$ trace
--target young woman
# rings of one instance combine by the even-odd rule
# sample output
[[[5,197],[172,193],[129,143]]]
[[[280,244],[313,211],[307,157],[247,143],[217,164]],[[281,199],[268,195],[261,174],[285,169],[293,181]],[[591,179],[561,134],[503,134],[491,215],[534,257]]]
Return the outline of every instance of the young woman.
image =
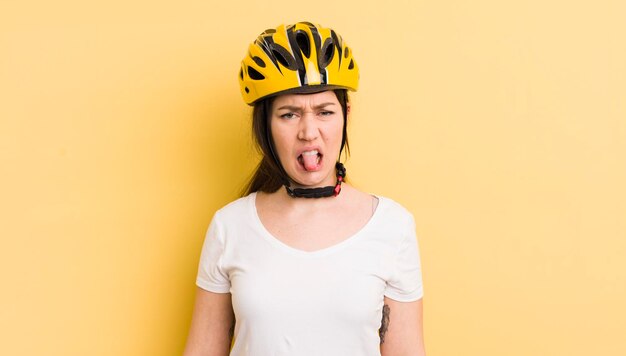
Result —
[[[424,355],[422,328],[422,284],[419,256],[412,215],[391,199],[364,193],[344,182],[345,169],[339,161],[347,142],[346,127],[350,107],[346,90],[357,90],[359,74],[350,49],[333,30],[309,23],[298,23],[264,31],[250,47],[239,74],[242,95],[246,103],[253,105],[253,132],[263,157],[249,186],[248,194],[216,212],[205,239],[197,281],[198,288],[193,318],[185,355],[288,355],[293,356]]]

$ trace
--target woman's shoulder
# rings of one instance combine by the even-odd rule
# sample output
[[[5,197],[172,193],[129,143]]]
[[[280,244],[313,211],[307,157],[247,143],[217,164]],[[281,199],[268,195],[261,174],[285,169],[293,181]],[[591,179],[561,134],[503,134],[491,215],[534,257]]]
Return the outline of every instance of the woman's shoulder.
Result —
[[[252,193],[246,196],[241,197],[227,204],[221,208],[217,210],[215,214],[214,219],[241,219],[243,215],[250,209],[251,204],[254,204],[256,193]]]
[[[383,218],[387,220],[391,220],[400,224],[405,224],[414,225],[414,218],[412,213],[405,207],[403,205],[392,198],[385,196],[373,194],[372,195],[379,199],[379,206],[378,204],[379,211]]]
[[[354,194],[360,195],[361,197],[366,196],[370,201],[374,196],[378,201],[375,214],[381,216],[381,220],[387,222],[395,222],[402,225],[407,224],[412,225],[414,220],[412,213],[400,203],[393,199],[393,198],[381,195],[364,192],[351,186],[351,190],[354,190]]]

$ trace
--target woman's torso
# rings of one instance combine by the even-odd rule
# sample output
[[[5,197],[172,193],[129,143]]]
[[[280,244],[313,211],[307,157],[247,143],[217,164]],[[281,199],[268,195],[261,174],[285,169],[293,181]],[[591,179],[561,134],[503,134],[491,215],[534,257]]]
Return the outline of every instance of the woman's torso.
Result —
[[[308,229],[306,238],[320,240],[324,243],[297,244],[297,236],[290,233],[275,237],[265,226],[255,202],[259,194],[254,193],[228,205],[217,213],[214,219],[216,239],[219,245],[219,258],[200,269],[213,270],[213,276],[199,277],[199,286],[211,290],[216,278],[230,291],[236,318],[235,341],[231,355],[379,355],[378,329],[380,325],[384,298],[389,291],[389,282],[394,280],[399,248],[413,229],[412,218],[400,205],[386,198],[379,198],[379,204],[372,214],[370,201],[369,212],[361,208],[357,222],[369,217],[362,226],[352,223],[347,225],[358,229],[346,237],[345,232],[333,233],[341,227],[330,223],[331,229]],[[334,220],[349,220],[349,215],[342,215],[340,210]],[[273,225],[280,230],[289,225],[289,219],[284,219],[287,223]],[[304,218],[303,224],[325,224]],[[329,239],[311,232],[332,235]],[[212,245],[208,239],[207,249],[212,249],[218,244]],[[214,255],[207,250],[206,256]]]

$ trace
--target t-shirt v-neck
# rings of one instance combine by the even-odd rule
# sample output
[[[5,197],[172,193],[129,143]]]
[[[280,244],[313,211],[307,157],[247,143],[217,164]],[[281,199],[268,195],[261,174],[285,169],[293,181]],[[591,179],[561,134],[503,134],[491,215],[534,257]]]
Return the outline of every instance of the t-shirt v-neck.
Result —
[[[378,212],[385,203],[381,198],[376,197],[379,202],[377,207],[366,223],[362,226],[354,233],[338,242],[330,246],[311,251],[302,250],[291,246],[275,236],[265,227],[258,213],[258,210],[256,206],[256,200],[257,192],[250,194],[249,204],[253,221],[257,224],[263,238],[278,248],[286,252],[301,256],[314,256],[325,255],[344,248],[353,243],[353,240],[357,239],[366,232],[369,226],[376,223]]]

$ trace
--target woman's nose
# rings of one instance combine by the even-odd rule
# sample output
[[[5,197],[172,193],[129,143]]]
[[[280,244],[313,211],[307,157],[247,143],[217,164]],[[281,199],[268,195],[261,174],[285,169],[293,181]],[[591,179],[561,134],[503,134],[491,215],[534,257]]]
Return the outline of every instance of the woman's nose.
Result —
[[[304,114],[300,122],[298,134],[298,139],[306,141],[312,141],[316,139],[319,135],[319,129],[316,121],[313,114]]]

